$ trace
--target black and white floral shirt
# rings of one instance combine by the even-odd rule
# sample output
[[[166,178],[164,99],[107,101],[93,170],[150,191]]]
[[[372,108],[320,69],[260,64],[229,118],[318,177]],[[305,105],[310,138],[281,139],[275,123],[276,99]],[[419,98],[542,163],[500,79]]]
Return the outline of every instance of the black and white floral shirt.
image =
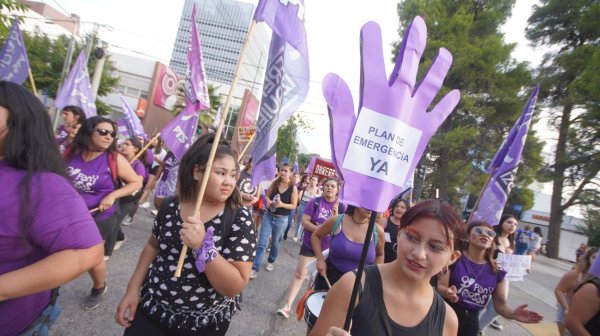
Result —
[[[145,311],[152,317],[160,320],[164,326],[181,330],[198,330],[208,328],[217,328],[223,321],[229,321],[233,315],[239,308],[240,297],[226,297],[216,292],[209,282],[205,274],[198,271],[195,266],[195,259],[191,251],[186,255],[181,277],[177,278],[174,274],[179,256],[183,245],[179,235],[182,223],[180,215],[179,202],[174,200],[168,206],[164,215],[159,214],[154,221],[153,234],[157,239],[159,244],[158,253],[150,266],[148,276],[142,290],[140,302]],[[248,208],[241,206],[233,217],[233,221],[228,235],[222,238],[221,225],[223,213],[218,215],[205,224],[205,228],[213,227],[215,244],[221,256],[230,261],[242,261],[253,262],[256,249],[256,236],[255,227]]]

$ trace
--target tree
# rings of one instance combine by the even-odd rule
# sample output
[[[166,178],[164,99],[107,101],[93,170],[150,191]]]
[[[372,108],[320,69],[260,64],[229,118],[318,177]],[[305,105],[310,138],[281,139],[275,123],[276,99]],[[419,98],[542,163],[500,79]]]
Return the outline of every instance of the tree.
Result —
[[[290,165],[293,165],[297,158],[299,145],[296,138],[299,129],[310,130],[311,126],[299,114],[294,114],[279,128],[276,146],[277,146],[277,152],[276,157],[278,162],[282,161],[284,158],[288,158]]]
[[[429,190],[439,189],[440,198],[454,202],[468,194],[478,195],[488,177],[485,170],[509,130],[518,118],[533,87],[530,72],[526,63],[518,63],[510,56],[515,44],[505,44],[500,28],[510,15],[514,0],[483,1],[403,0],[398,6],[400,21],[399,33],[403,32],[416,15],[420,15],[426,19],[428,26],[427,46],[419,70],[419,79],[424,74],[440,47],[445,47],[454,55],[453,65],[434,104],[451,89],[458,88],[461,92],[461,100],[454,112],[449,116],[429,143],[426,155],[420,164],[432,171],[427,176],[425,185],[420,181],[414,181],[423,186],[423,196]],[[517,184],[524,189],[534,176],[542,162],[540,155],[541,147],[534,130],[530,130],[523,158],[524,164],[518,169]],[[393,57],[397,54],[400,42],[395,45]]]
[[[580,232],[588,237],[588,246],[592,246],[599,247],[600,245],[600,209],[596,208],[592,208],[587,210],[584,216],[585,218],[585,226],[581,226],[577,228]]]
[[[13,21],[13,15],[6,15],[3,13],[9,12],[13,12],[13,13],[26,11],[27,7],[19,1],[13,0],[0,0],[0,36],[3,43],[6,36],[7,36]]]
[[[600,66],[600,27],[597,23],[597,16],[600,12],[600,1],[578,1],[542,0],[528,20],[527,37],[535,45],[548,47],[553,50],[545,55],[544,59],[538,70],[538,77],[543,91],[540,99],[548,110],[551,117],[549,125],[557,130],[558,135],[553,163],[548,166],[546,171],[553,184],[548,238],[550,242],[548,249],[549,257],[558,258],[562,216],[567,209],[575,205],[600,206],[600,196],[598,174],[600,170],[600,149],[598,145],[600,138],[600,74],[598,70]]]
[[[212,126],[220,105],[221,105],[220,96],[216,94],[219,87],[216,87],[212,84],[208,83],[207,85],[210,104],[210,107],[206,109],[201,111],[199,115],[198,126],[201,127],[201,125]],[[172,116],[177,116],[185,107],[185,90],[184,81],[180,81],[178,86],[176,92],[177,99],[172,111]]]

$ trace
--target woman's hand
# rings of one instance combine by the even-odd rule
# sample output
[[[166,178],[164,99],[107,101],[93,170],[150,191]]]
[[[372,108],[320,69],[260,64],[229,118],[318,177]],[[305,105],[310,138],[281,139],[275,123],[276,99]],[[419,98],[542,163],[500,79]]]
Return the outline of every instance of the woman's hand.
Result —
[[[350,336],[352,335],[343,329],[338,327],[332,326],[329,330],[326,336]]]
[[[453,285],[449,287],[448,287],[444,296],[450,301],[455,304],[458,300],[457,292],[457,288]]]
[[[191,250],[196,250],[201,247],[205,237],[206,231],[204,225],[199,218],[190,216],[187,221],[182,224],[182,228],[180,231],[180,237],[184,244],[188,246]]]
[[[316,263],[316,267],[318,271],[321,276],[326,277],[327,266],[325,260],[320,258],[318,258]]]
[[[525,304],[524,304],[519,306],[513,310],[513,319],[524,323],[539,323],[543,318],[543,316],[542,316],[536,312],[530,311],[525,308],[529,305]]]
[[[124,327],[130,327],[135,315],[136,311],[139,301],[139,293],[127,291],[121,300],[117,308],[117,311],[115,315],[115,319],[116,323]]]
[[[103,198],[100,203],[98,207],[99,212],[103,212],[107,210],[111,207],[112,207],[115,201],[115,198],[109,194]]]

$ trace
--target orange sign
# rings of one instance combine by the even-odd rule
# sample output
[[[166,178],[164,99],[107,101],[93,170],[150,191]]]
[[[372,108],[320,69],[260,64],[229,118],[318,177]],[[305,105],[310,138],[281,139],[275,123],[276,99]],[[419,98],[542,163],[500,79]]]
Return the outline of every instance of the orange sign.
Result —
[[[238,142],[249,142],[252,138],[256,130],[256,126],[241,126],[239,127],[238,128]]]

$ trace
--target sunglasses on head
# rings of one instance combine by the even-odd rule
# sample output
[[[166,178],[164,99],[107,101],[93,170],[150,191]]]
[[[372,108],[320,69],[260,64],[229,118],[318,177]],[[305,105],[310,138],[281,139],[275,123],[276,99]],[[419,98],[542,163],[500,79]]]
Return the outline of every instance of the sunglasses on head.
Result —
[[[100,129],[95,129],[92,131],[96,131],[100,136],[104,136],[109,135],[113,138],[115,138],[117,133],[116,131],[112,131],[104,129],[98,128]]]
[[[479,235],[483,235],[484,234],[491,238],[493,238],[496,236],[496,232],[494,230],[486,228],[476,227],[475,229],[474,227],[474,232]]]

